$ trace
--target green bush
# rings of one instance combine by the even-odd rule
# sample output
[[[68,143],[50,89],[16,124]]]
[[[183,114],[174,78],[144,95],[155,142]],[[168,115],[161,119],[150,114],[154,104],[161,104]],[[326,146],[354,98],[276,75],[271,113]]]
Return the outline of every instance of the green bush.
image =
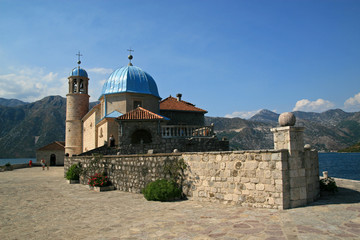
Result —
[[[334,179],[330,177],[329,178],[325,178],[320,180],[320,190],[323,191],[331,192],[333,193],[338,192],[338,188]]]
[[[79,177],[81,169],[77,164],[73,164],[68,170],[66,174],[66,179],[69,180],[79,180]]]
[[[170,201],[174,200],[182,198],[181,197],[181,192],[182,192],[178,185],[173,181],[169,181],[164,179],[160,179],[155,181],[148,184],[143,191],[144,196],[147,200],[152,201]]]

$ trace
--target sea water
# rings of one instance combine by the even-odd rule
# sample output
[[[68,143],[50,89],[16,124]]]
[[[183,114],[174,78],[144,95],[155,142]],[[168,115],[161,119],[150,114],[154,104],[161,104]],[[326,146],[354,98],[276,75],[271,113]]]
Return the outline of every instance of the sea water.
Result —
[[[360,153],[319,153],[319,173],[322,177],[322,172],[327,170],[330,177],[341,178],[356,180],[360,180]],[[14,164],[29,163],[30,159],[35,163],[37,158],[18,158],[16,159],[0,159],[0,166],[2,166],[9,162],[10,164]]]
[[[18,164],[29,163],[29,162],[31,159],[34,164],[36,162],[36,158],[22,158],[6,159],[1,159],[0,157],[0,166],[4,166],[5,164],[10,163],[11,165],[16,164]]]
[[[330,177],[349,179],[356,180],[360,180],[360,153],[319,153],[319,173],[321,177],[323,171],[328,171],[329,178]]]

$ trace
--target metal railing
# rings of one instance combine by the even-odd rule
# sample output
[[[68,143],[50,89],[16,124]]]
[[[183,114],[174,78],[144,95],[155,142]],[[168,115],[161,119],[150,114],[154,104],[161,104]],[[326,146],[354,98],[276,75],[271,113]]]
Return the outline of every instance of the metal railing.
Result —
[[[161,127],[161,132],[162,138],[184,138],[193,137],[198,138],[205,137],[209,137],[213,136],[213,126],[193,126],[173,125],[166,125]]]

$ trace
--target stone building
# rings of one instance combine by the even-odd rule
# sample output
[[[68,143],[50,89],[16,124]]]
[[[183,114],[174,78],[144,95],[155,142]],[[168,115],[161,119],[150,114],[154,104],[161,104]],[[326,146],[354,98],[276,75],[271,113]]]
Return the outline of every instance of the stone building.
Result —
[[[61,141],[56,141],[52,143],[51,143],[36,150],[36,162],[40,163],[41,159],[44,159],[46,163],[52,166],[64,165],[65,147],[65,142]]]
[[[73,69],[69,77],[69,92],[67,96],[65,147],[65,151],[69,156],[83,154],[90,154],[94,152],[107,153],[103,151],[108,145],[110,138],[114,140],[115,146],[109,154],[114,153],[130,154],[135,153],[143,153],[150,150],[154,152],[171,152],[175,149],[182,151],[205,151],[228,150],[229,146],[228,141],[219,141],[213,131],[213,126],[204,126],[204,115],[207,111],[196,107],[191,103],[181,100],[182,95],[178,93],[177,98],[171,97],[161,100],[156,83],[151,75],[131,63],[132,55],[129,55],[129,64],[114,71],[103,85],[99,103],[89,111],[88,78],[87,72],[80,67],[80,60],[77,67]]]

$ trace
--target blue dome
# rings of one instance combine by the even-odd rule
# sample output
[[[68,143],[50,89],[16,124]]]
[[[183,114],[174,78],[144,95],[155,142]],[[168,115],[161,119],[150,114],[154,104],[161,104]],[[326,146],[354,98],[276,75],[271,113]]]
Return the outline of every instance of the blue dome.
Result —
[[[77,67],[75,68],[74,68],[70,74],[70,76],[75,76],[88,77],[88,74],[87,73],[84,69]]]
[[[128,92],[133,93],[149,94],[160,98],[157,86],[153,78],[147,73],[141,69],[135,66],[125,66],[114,71],[110,76],[103,86],[101,97],[103,95]]]

